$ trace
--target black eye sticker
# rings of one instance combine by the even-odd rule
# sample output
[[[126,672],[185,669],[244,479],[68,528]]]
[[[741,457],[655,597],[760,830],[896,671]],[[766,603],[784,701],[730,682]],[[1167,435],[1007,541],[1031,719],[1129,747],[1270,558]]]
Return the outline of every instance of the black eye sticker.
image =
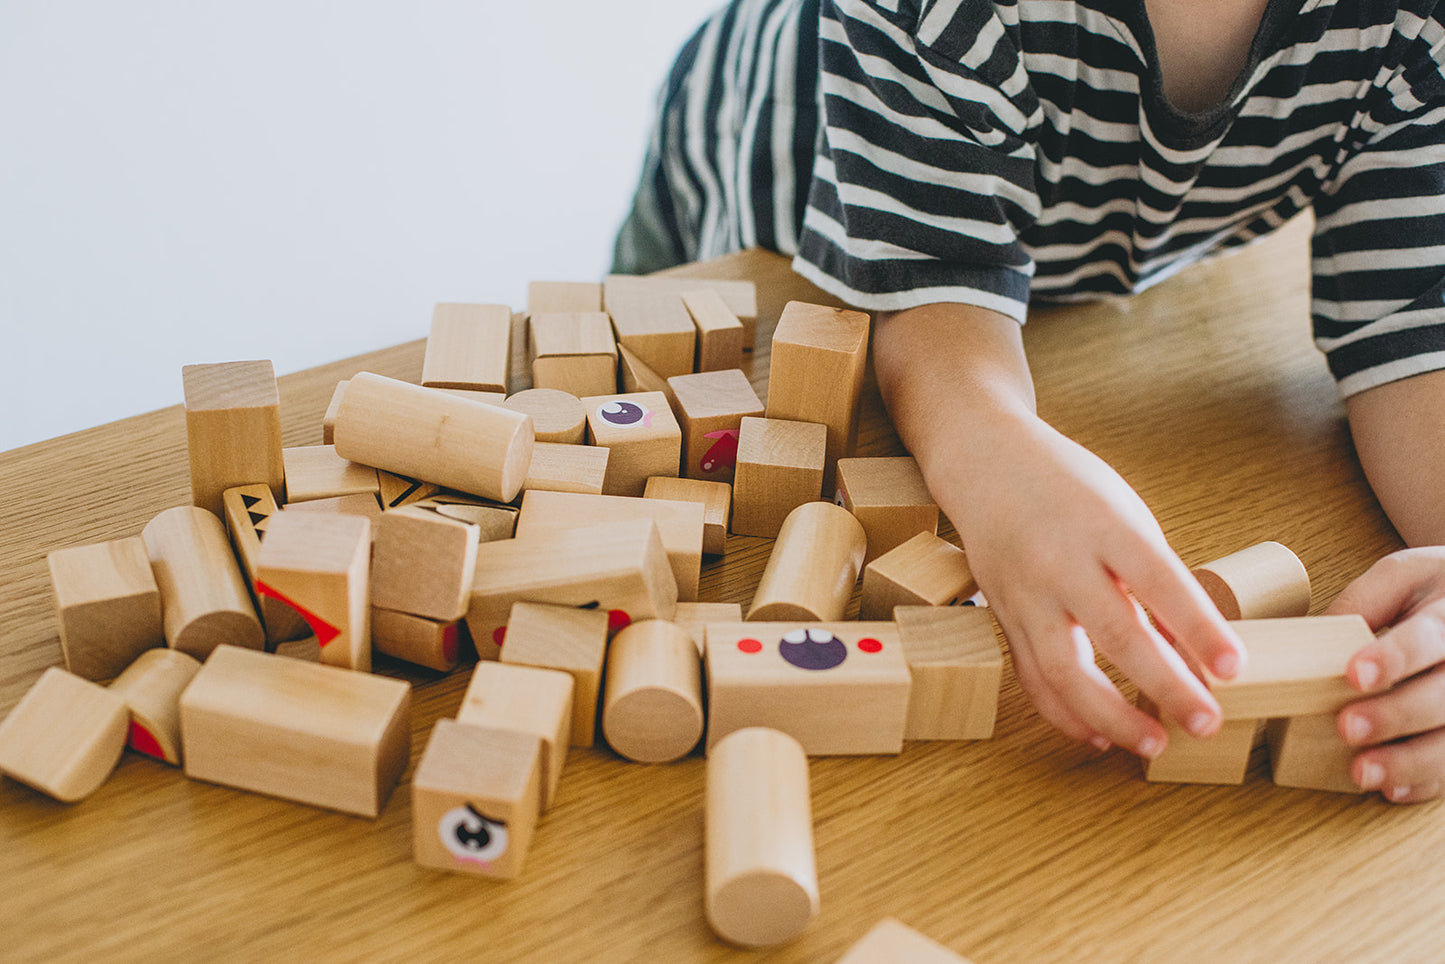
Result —
[[[485,817],[470,804],[447,811],[438,823],[439,838],[448,851],[460,861],[471,862],[484,865],[493,862],[506,852],[508,844],[508,833],[504,822]]]
[[[652,412],[644,406],[634,402],[621,400],[614,400],[603,403],[596,412],[601,420],[616,427],[650,427]]]
[[[785,634],[779,644],[779,653],[786,662],[801,669],[812,670],[827,670],[839,665],[847,658],[847,647],[838,637],[829,631],[818,629],[797,629]]]

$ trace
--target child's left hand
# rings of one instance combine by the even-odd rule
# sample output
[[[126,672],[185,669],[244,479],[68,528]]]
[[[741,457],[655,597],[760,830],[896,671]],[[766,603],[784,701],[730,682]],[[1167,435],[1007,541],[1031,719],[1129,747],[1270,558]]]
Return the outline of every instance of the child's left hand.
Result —
[[[1351,703],[1338,716],[1338,731],[1349,745],[1368,748],[1356,756],[1351,769],[1353,780],[1365,790],[1379,790],[1388,800],[1398,803],[1423,802],[1445,793],[1445,546],[1401,550],[1382,559],[1343,590],[1326,611],[1331,614],[1359,613],[1380,637],[1354,654],[1346,670],[1350,684],[1363,693],[1382,694]]]

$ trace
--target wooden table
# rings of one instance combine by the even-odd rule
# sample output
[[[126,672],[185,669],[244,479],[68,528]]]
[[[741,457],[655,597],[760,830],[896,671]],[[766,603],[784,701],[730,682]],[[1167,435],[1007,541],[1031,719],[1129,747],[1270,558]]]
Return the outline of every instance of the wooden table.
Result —
[[[811,929],[772,960],[829,962],[883,915],[894,915],[983,964],[1023,961],[1438,961],[1445,952],[1439,906],[1445,889],[1445,814],[1438,806],[1394,807],[1376,798],[1274,788],[1260,759],[1241,788],[1148,785],[1135,758],[1070,744],[1043,725],[1006,672],[996,738],[984,742],[909,744],[899,757],[814,759],[811,770],[822,914]],[[7,780],[0,785],[0,957],[434,959],[554,961],[701,961],[747,956],[713,939],[701,914],[703,759],[641,767],[597,748],[571,757],[556,808],[544,818],[522,880],[504,884],[422,870],[411,861],[407,779],[375,822],[191,781],[161,764],[128,753],[111,780],[84,803],[64,807]],[[1303,225],[1253,249],[1189,272],[1133,300],[1038,312],[1025,330],[1044,415],[1115,465],[1152,506],[1184,561],[1195,564],[1269,538],[1292,546],[1313,574],[1315,612],[1375,559],[1399,545],[1353,459],[1339,401],[1309,335]],[[48,550],[133,534],[158,510],[188,501],[183,418],[172,408],[0,455],[0,712],[60,653],[43,561]],[[416,379],[423,349],[419,341],[281,379],[286,444],[319,442],[320,418],[336,380],[362,369]],[[701,598],[747,603],[768,552],[767,540],[732,538],[726,558],[706,565]],[[779,259],[745,254],[689,270],[761,279],[765,316],[801,286]],[[414,761],[434,720],[455,713],[468,675],[416,676]],[[861,454],[895,454],[899,447],[870,388],[861,435]],[[765,349],[753,361],[754,384],[765,385]]]

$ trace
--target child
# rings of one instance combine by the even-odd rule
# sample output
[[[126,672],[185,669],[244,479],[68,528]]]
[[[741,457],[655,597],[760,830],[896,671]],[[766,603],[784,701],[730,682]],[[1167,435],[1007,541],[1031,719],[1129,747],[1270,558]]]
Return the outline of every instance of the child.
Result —
[[[1092,660],[1096,646],[1170,717],[1201,736],[1219,728],[1219,708],[1180,652],[1229,678],[1245,658],[1239,642],[1172,551],[1146,506],[1112,468],[1038,419],[1019,331],[1029,301],[1137,292],[1211,252],[1247,243],[1313,207],[1314,335],[1341,387],[1361,460],[1384,507],[1409,545],[1445,544],[1445,507],[1435,495],[1445,464],[1445,373],[1445,8],[1430,0],[1384,4],[1353,0],[997,0],[734,0],[688,42],[670,76],[635,206],[618,238],[615,270],[636,273],[756,245],[793,255],[797,272],[850,304],[876,312],[873,360],[891,418],[965,545],[973,569],[1009,639],[1019,680],[1044,716],[1069,736],[1153,757],[1165,747],[1163,727],[1128,704]],[[1429,800],[1445,790],[1445,668],[1445,549],[1419,548],[1387,557],[1340,594],[1330,611],[1362,613],[1383,636],[1351,659],[1349,679],[1364,694],[1419,674],[1389,694],[1359,701],[1340,713],[1340,735],[1362,750],[1352,765],[1355,781],[1398,802]]]

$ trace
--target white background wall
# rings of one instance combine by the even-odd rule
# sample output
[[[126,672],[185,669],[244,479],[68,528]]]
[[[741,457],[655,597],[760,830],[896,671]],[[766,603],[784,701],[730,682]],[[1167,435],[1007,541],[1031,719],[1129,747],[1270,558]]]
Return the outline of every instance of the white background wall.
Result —
[[[279,374],[424,336],[436,301],[500,302],[522,307],[528,281],[600,279],[640,168],[656,93],[679,46],[720,0],[470,0],[350,0],[252,0],[246,4],[202,0],[0,0],[0,428],[0,451],[180,401],[182,364],[271,357]]]

